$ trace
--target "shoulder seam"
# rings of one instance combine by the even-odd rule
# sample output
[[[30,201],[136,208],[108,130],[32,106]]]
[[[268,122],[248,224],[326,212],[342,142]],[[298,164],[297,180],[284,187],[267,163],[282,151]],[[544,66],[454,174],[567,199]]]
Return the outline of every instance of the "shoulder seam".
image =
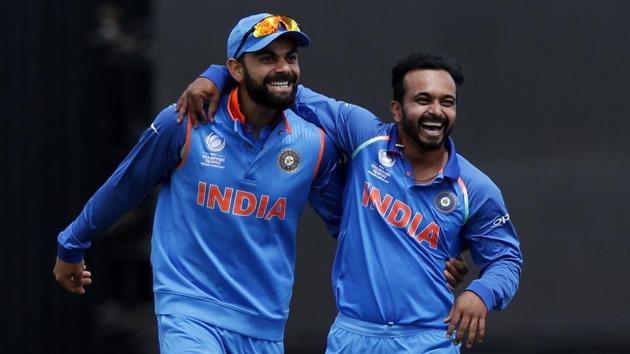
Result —
[[[362,150],[368,146],[378,141],[387,141],[391,140],[389,135],[385,135],[381,136],[377,136],[367,140],[360,144],[353,152],[350,159],[354,159],[357,154]]]

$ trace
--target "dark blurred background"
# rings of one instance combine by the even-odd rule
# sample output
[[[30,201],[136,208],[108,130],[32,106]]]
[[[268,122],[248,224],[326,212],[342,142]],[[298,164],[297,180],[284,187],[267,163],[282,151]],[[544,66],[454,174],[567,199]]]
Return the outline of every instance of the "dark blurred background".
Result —
[[[0,1],[0,201],[0,353],[106,353],[139,354],[157,353],[148,253],[153,202],[152,197],[96,240],[86,259],[95,281],[83,298],[64,292],[52,277],[57,233],[75,218],[88,198],[105,180],[161,108],[175,101],[181,91],[210,63],[224,63],[227,34],[240,17],[263,11],[293,15],[312,39],[312,46],[301,51],[302,82],[316,90],[364,106],[389,121],[390,69],[396,60],[414,50],[436,51],[456,57],[465,64],[466,82],[460,91],[459,115],[455,136],[459,152],[491,176],[501,188],[522,241],[525,263],[519,292],[507,310],[489,315],[486,341],[467,353],[630,353],[630,304],[627,254],[630,244],[625,204],[630,196],[626,183],[630,173],[630,145],[625,129],[630,128],[628,97],[630,90],[630,2],[606,0],[602,1],[346,1],[342,2],[252,1],[125,1]],[[329,276],[335,244],[309,208],[300,225],[296,282],[286,340],[286,353],[323,353],[327,330],[335,315]]]

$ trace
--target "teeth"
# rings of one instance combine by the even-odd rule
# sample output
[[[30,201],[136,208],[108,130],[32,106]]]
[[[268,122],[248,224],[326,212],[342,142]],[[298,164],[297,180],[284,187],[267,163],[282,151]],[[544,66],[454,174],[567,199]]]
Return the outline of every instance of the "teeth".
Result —
[[[289,83],[288,81],[277,81],[275,82],[271,82],[270,85],[276,87],[287,87]]]
[[[441,127],[442,125],[442,123],[434,122],[426,122],[422,123],[422,125],[436,127]]]

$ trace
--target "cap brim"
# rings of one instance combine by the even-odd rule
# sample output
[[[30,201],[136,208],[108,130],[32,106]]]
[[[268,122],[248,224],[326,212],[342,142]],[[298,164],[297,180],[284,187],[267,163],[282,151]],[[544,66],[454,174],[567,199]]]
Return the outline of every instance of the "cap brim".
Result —
[[[310,39],[307,35],[302,32],[298,31],[281,31],[268,35],[262,38],[252,45],[243,50],[243,53],[248,52],[253,52],[258,51],[264,48],[276,39],[282,36],[288,36],[292,38],[295,42],[298,47],[307,47],[310,43]]]

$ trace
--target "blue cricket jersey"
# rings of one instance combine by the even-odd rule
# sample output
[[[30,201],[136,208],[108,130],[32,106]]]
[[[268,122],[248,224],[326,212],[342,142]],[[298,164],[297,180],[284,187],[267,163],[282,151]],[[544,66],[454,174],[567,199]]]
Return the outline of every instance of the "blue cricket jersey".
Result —
[[[430,329],[444,329],[448,326],[443,321],[453,305],[454,297],[443,274],[445,263],[450,257],[457,257],[464,248],[469,248],[474,261],[481,269],[480,276],[466,288],[481,297],[489,310],[505,308],[516,293],[523,261],[518,239],[499,189],[487,176],[456,152],[453,141],[448,139],[449,160],[431,184],[425,185],[416,184],[412,167],[398,146],[397,126],[393,123],[385,124],[366,109],[327,97],[300,86],[293,108],[298,115],[323,128],[337,146],[349,157],[343,198],[344,207],[332,277],[338,310],[346,316],[378,324],[407,325]],[[231,80],[224,67],[212,66],[203,75],[222,88]]]
[[[132,208],[158,183],[162,183],[154,219],[151,254],[156,313],[191,317],[244,335],[267,340],[281,340],[288,315],[294,275],[295,236],[298,219],[308,198],[331,232],[336,234],[340,216],[340,186],[334,172],[337,158],[334,146],[320,129],[286,110],[274,126],[263,128],[258,139],[253,138],[253,127],[245,123],[239,108],[236,89],[231,94],[223,96],[213,124],[200,125],[198,129],[191,129],[191,123],[177,125],[174,104],[162,111],[134,148],[110,178],[89,201],[77,219],[58,236],[58,257],[67,262],[80,262],[94,234],[107,228],[119,217]]]
[[[522,262],[518,239],[499,189],[487,176],[456,152],[453,141],[448,139],[449,160],[433,182],[427,185],[416,184],[412,167],[398,146],[397,125],[393,123],[385,124],[370,112],[358,106],[331,99],[300,86],[295,105],[298,114],[324,128],[338,147],[350,156],[344,198],[344,209],[333,273],[333,286],[339,310],[347,316],[378,324],[410,325],[443,330],[447,326],[443,321],[453,304],[454,297],[443,274],[445,262],[451,257],[457,257],[465,247],[469,248],[474,261],[481,269],[480,277],[466,288],[480,296],[489,310],[505,308],[515,294],[518,286]]]

